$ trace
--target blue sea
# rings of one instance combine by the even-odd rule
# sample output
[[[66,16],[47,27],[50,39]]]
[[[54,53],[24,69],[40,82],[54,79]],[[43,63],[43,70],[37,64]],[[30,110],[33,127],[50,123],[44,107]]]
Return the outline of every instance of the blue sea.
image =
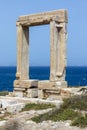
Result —
[[[87,86],[87,67],[77,67],[73,66],[75,67],[67,67],[66,70],[66,79],[68,83],[68,86]],[[15,77],[16,73],[16,67],[0,67],[0,91],[13,91],[13,81],[17,78]],[[29,76],[30,74],[30,79],[34,79],[45,80],[49,79],[50,68],[48,67],[30,67],[30,72]]]

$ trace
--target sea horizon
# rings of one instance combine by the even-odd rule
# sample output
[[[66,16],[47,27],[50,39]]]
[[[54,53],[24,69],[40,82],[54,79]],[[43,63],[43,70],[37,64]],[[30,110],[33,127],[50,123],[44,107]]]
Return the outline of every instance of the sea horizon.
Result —
[[[87,65],[68,65],[65,67],[87,67]],[[48,65],[42,65],[44,66],[40,65],[32,65],[28,67],[51,67]],[[17,67],[17,65],[1,65],[0,67]]]
[[[75,87],[82,86],[87,86],[87,66],[67,66],[66,69],[66,75],[65,79],[67,82],[69,87],[70,86],[74,87],[77,86]],[[0,66],[0,91],[13,91],[14,85],[13,87],[13,83],[16,78],[16,67],[18,66]],[[50,74],[50,66],[29,66],[30,70],[29,68],[29,77],[30,77],[29,79],[47,80],[49,80]]]

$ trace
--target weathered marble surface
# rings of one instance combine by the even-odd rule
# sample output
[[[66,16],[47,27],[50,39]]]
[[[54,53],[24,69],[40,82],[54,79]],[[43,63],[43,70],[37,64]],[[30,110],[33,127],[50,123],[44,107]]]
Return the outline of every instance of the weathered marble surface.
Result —
[[[33,88],[38,88],[38,96],[39,98],[43,98],[45,94],[44,93],[45,90],[50,88],[50,90],[55,95],[55,89],[60,88],[58,87],[64,88],[62,87],[67,87],[67,82],[65,81],[66,69],[66,49],[67,31],[68,15],[67,10],[62,9],[64,10],[57,10],[49,12],[45,12],[37,14],[27,15],[19,17],[17,21],[17,60],[17,66],[16,79],[14,82],[14,92],[18,94],[19,92],[19,96],[29,96],[28,90]],[[32,80],[34,81],[29,80],[29,41],[29,27],[34,26],[40,25],[44,25],[45,24],[50,24],[50,74],[49,81],[38,81]],[[32,94],[30,94],[31,96],[29,97],[37,97],[35,92],[35,96]],[[52,93],[48,93],[51,95]],[[32,93],[33,89],[32,91],[30,90],[31,92]],[[40,96],[41,95],[43,96]]]

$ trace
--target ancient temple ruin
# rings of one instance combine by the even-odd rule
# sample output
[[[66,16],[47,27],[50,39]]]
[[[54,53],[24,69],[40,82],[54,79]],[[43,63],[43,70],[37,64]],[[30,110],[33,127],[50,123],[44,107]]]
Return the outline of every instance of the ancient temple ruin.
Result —
[[[19,17],[19,18],[16,24],[17,26],[17,66],[16,79],[14,82],[14,91],[18,97],[19,96],[36,97],[42,98],[44,97],[52,94],[57,95],[60,87],[67,87],[67,81],[65,81],[66,69],[66,49],[67,31],[67,24],[68,20],[67,11],[65,10],[56,10],[56,11],[40,13],[39,14],[27,15]],[[33,80],[29,79],[29,27],[34,26],[40,25],[44,25],[46,24],[50,24],[50,75],[49,80],[45,80],[41,81],[37,80]]]

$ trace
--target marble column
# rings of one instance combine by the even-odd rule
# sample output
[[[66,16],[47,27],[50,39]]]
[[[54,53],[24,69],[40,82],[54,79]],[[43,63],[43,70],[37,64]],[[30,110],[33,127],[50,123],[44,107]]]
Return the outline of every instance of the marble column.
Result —
[[[16,78],[22,80],[27,79],[25,80],[29,79],[29,64],[28,61],[29,63],[28,55],[29,51],[28,53],[29,45],[29,28],[24,26],[21,26],[20,24],[18,25],[17,26],[17,69]]]
[[[56,30],[55,21],[51,21],[50,24],[50,81],[55,81],[56,67],[56,40],[55,38],[56,34],[55,36]]]
[[[51,46],[50,50],[51,48],[50,54],[51,52],[50,57],[50,81],[65,81],[65,76],[66,60],[66,33],[67,35],[66,27],[66,23],[56,23],[55,21],[51,21],[50,24],[50,48]]]
[[[59,80],[65,80],[65,76],[66,64],[66,33],[67,35],[66,31],[67,33],[66,28],[66,24],[64,23],[60,23],[62,24],[57,25],[59,24],[56,24],[56,29],[57,33],[56,31],[57,37],[56,52],[56,79]]]

